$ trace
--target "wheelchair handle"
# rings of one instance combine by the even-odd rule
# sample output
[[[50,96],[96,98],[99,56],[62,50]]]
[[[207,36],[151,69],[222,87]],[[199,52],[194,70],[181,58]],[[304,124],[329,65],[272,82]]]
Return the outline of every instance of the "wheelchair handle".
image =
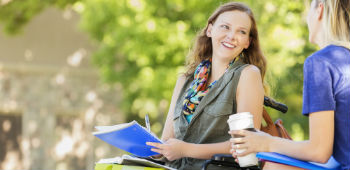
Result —
[[[279,111],[283,113],[285,113],[289,110],[288,109],[287,105],[286,105],[282,103],[280,103],[266,96],[264,96],[264,105],[268,107],[270,107]]]

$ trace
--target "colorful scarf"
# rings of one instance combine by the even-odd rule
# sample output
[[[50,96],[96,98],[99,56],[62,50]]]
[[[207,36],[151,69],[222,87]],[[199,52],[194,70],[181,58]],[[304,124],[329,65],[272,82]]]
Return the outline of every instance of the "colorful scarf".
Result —
[[[191,120],[192,115],[195,111],[196,108],[202,99],[214,85],[216,82],[216,80],[213,82],[208,86],[207,87],[209,77],[211,72],[212,59],[211,58],[201,62],[197,67],[194,73],[194,79],[189,88],[186,92],[186,96],[184,101],[183,104],[183,111],[186,116],[190,116],[189,120],[190,118]],[[231,61],[228,67],[228,68],[233,64],[235,60]],[[228,70],[227,68],[225,72]]]

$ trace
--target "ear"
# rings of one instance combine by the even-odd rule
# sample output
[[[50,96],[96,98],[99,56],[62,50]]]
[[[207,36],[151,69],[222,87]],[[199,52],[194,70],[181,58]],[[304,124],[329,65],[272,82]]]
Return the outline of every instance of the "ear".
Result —
[[[207,37],[211,37],[211,34],[213,25],[210,23],[207,28],[207,29],[206,33]]]
[[[319,20],[321,20],[323,15],[324,7],[324,3],[322,2],[320,2],[317,7],[318,19]]]

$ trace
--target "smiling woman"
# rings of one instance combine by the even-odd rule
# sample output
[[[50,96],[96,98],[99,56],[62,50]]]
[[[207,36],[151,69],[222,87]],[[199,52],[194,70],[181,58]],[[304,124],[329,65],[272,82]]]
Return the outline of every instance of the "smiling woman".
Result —
[[[173,167],[179,169],[189,169],[193,170],[200,169],[205,159],[209,159],[212,155],[220,153],[229,153],[230,146],[227,121],[229,116],[238,112],[251,112],[254,116],[254,127],[259,129],[261,123],[264,92],[263,82],[266,62],[259,45],[258,34],[254,18],[251,10],[245,5],[241,3],[232,2],[221,5],[208,20],[206,27],[200,32],[191,53],[188,56],[187,71],[179,77],[175,87],[166,122],[163,130],[162,139],[165,144],[153,143],[146,143],[156,148],[151,149],[169,160],[168,164]],[[216,169],[223,169],[223,167],[216,167]]]

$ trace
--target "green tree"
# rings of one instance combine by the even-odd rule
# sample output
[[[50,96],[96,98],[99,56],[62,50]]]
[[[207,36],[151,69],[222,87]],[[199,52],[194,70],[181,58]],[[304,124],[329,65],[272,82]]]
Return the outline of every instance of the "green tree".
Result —
[[[185,58],[193,42],[195,35],[204,27],[209,16],[217,6],[227,1],[193,0],[189,1],[183,0],[78,0],[71,1],[65,0],[49,0],[44,3],[38,0],[29,0],[27,1],[13,1],[0,7],[0,20],[4,25],[4,31],[10,34],[20,32],[21,28],[33,17],[48,6],[56,6],[62,8],[73,7],[81,16],[81,25],[83,30],[87,32],[98,47],[93,56],[93,62],[99,70],[102,80],[109,84],[120,84],[123,89],[123,101],[122,106],[128,120],[137,119],[141,122],[145,114],[149,112],[153,125],[153,129],[156,133],[160,132],[169,106],[173,88],[179,73],[184,71]],[[240,0],[253,8],[258,25],[260,40],[263,50],[269,62],[267,78],[271,88],[271,95],[290,106],[289,113],[285,116],[272,111],[272,118],[282,117],[288,130],[299,139],[303,139],[308,132],[307,127],[307,118],[301,116],[302,84],[302,65],[304,60],[315,48],[307,43],[308,34],[306,25],[303,20],[304,8],[310,4],[302,0],[287,1],[283,0],[267,0],[263,1],[249,0]]]
[[[68,5],[76,2],[78,0],[44,0],[46,1],[38,0],[13,1],[8,1],[8,3],[3,3],[5,2],[0,0],[0,22],[2,22],[4,27],[3,28],[4,32],[8,34],[13,35],[19,33],[25,24],[27,24],[31,19],[42,11],[46,8],[50,6],[55,6],[61,9],[63,9]]]

